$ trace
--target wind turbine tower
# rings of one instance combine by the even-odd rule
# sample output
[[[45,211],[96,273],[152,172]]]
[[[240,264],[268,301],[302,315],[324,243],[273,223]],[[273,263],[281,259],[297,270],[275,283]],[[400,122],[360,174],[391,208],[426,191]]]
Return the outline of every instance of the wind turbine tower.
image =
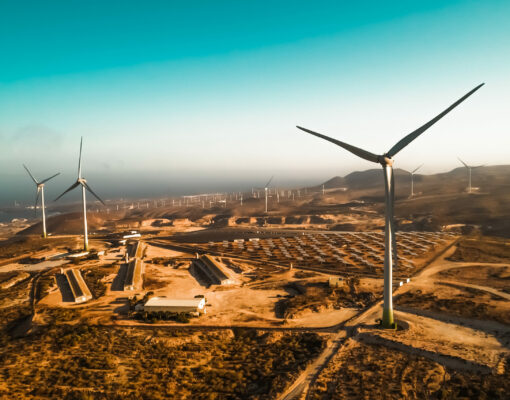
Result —
[[[39,182],[36,179],[32,174],[26,165],[23,164],[23,166],[33,181],[36,185],[37,190],[36,194],[36,198],[34,206],[34,213],[37,214],[37,206],[40,193],[41,195],[41,205],[42,215],[43,237],[46,238],[47,236],[46,226],[45,205],[44,188],[44,184],[51,179],[59,175],[60,173],[54,175]]]
[[[475,166],[467,165],[464,161],[459,158],[457,159],[467,168],[468,172],[468,193],[472,194],[472,170],[475,169],[483,167],[485,165],[481,165]]]
[[[82,191],[83,214],[84,228],[84,250],[88,252],[88,238],[87,221],[86,198],[86,189],[104,205],[106,204],[103,201],[91,188],[88,184],[86,180],[82,177],[81,164],[82,148],[83,136],[80,142],[80,148],[78,170],[78,177],[75,183],[71,186],[59,196],[54,200],[57,201],[68,192],[81,185]]]
[[[421,165],[412,171],[405,171],[408,172],[410,174],[411,178],[411,189],[410,198],[414,197],[414,176],[417,171],[423,166],[423,164]]]
[[[382,165],[385,184],[386,203],[385,222],[385,246],[384,269],[384,286],[382,326],[385,328],[395,328],[392,299],[392,279],[393,261],[396,265],[397,258],[394,216],[394,199],[395,195],[394,188],[393,157],[433,125],[465,100],[480,88],[483,83],[476,87],[434,118],[399,141],[387,152],[381,155],[378,155],[327,136],[298,126],[298,128],[306,132],[335,144],[368,161]]]
[[[265,195],[265,213],[269,212],[268,211],[268,195],[269,185],[271,182],[274,176],[273,175],[264,187]]]

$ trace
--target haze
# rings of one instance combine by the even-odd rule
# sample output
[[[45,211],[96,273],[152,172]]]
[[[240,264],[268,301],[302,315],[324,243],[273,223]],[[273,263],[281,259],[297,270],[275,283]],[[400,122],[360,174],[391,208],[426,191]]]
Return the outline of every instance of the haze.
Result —
[[[499,1],[481,3],[467,1],[437,2],[340,5],[335,2],[286,2],[248,5],[235,2],[216,2],[196,7],[182,3],[177,5],[155,2],[144,11],[134,3],[64,2],[47,3],[2,2],[0,9],[0,136],[2,155],[0,159],[0,204],[33,201],[33,188],[21,165],[26,162],[39,178],[61,171],[48,194],[51,199],[75,180],[80,135],[84,137],[84,174],[103,197],[146,196],[243,189],[261,185],[275,173],[277,185],[306,185],[372,166],[335,147],[299,132],[294,126],[298,123],[378,153],[388,150],[397,140],[423,123],[479,83],[486,82],[485,88],[412,144],[398,160],[395,167],[411,168],[424,162],[423,174],[458,168],[457,155],[474,164],[507,164],[509,86],[510,3]]]

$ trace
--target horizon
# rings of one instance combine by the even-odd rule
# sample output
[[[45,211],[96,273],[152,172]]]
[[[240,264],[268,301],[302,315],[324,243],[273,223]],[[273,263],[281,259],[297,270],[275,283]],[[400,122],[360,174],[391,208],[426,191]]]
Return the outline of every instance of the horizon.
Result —
[[[57,195],[75,181],[80,136],[84,136],[83,175],[101,197],[169,195],[242,188],[264,184],[272,174],[277,184],[296,187],[318,184],[334,177],[371,167],[339,148],[298,131],[297,124],[380,154],[408,133],[427,121],[481,82],[487,84],[395,158],[395,168],[411,169],[424,162],[423,175],[457,168],[459,156],[470,164],[506,164],[509,139],[505,127],[510,81],[507,74],[510,4],[500,1],[482,4],[469,1],[443,2],[376,4],[365,7],[324,2],[312,5],[280,2],[270,8],[226,2],[200,8],[152,2],[154,9],[142,10],[133,3],[101,5],[59,2],[44,6],[34,2],[28,13],[16,3],[4,3],[0,31],[15,40],[0,43],[0,48],[8,61],[0,67],[0,139],[4,153],[0,162],[1,204],[33,201],[33,185],[21,164],[26,163],[38,179],[62,172],[52,185]],[[72,193],[61,201],[72,201]]]
[[[256,186],[257,180],[253,180],[254,185],[247,185],[245,180],[225,182],[221,180],[204,182],[200,185],[194,181],[188,184],[165,188],[149,193],[148,188],[156,185],[152,182],[145,182],[147,177],[139,179],[147,185],[129,191],[125,189],[130,186],[128,181],[122,182],[114,189],[107,179],[102,179],[98,176],[98,187],[113,194],[109,197],[99,196],[107,202],[128,202],[147,201],[185,197],[187,195],[191,195],[246,193],[250,192],[254,189],[259,191],[263,190],[263,185]],[[291,177],[287,181],[277,180],[275,176],[269,188],[294,191],[314,188],[338,178],[343,179],[353,175],[374,172],[383,174],[382,170],[377,167],[351,171],[344,175],[335,175],[323,180],[311,180],[307,181],[299,178]],[[81,208],[81,191],[71,191],[55,203],[54,198],[65,190],[73,179],[72,174],[68,174],[66,182],[62,180],[48,190],[46,186],[46,208],[53,210],[77,205]],[[22,181],[14,194],[30,192],[26,201],[15,198],[9,203],[0,204],[0,211],[13,209],[28,210],[33,206],[34,185],[28,190]],[[430,177],[450,174],[457,170],[464,170],[465,166],[461,165],[448,170],[431,173],[422,173],[420,169],[414,176]],[[410,171],[397,167],[394,170],[396,178],[400,179]],[[488,164],[476,168],[499,168],[510,167],[510,164],[492,165]],[[89,193],[86,198],[90,198],[91,204],[97,204],[96,199]],[[97,193],[99,189],[94,185],[93,189]],[[105,206],[97,205],[100,209]],[[396,186],[397,191],[401,186]]]

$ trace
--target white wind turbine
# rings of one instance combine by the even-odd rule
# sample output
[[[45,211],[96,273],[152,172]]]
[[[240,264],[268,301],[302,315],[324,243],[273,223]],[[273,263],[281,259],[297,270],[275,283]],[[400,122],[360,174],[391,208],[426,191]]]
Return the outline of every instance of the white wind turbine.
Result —
[[[378,155],[313,131],[297,126],[301,130],[331,142],[366,160],[376,163],[381,164],[384,173],[385,185],[386,210],[385,215],[385,246],[384,269],[384,298],[382,324],[384,328],[395,328],[393,312],[392,295],[392,277],[393,261],[397,262],[394,216],[394,188],[393,157],[419,136],[475,92],[484,84],[482,83],[469,92],[437,116],[399,141],[387,152],[381,155]]]
[[[423,164],[421,165],[413,170],[414,171],[410,171],[404,170],[404,171],[410,174],[411,178],[411,191],[410,198],[414,197],[414,177],[415,173],[425,164]]]
[[[83,216],[84,224],[84,250],[88,252],[88,239],[87,222],[86,199],[86,189],[104,205],[106,205],[100,197],[91,189],[86,180],[82,178],[81,169],[81,164],[82,146],[83,138],[81,138],[80,145],[79,161],[78,170],[78,177],[75,183],[71,186],[59,196],[54,201],[60,200],[59,199],[68,192],[81,185],[82,189]]]
[[[265,213],[269,212],[268,211],[268,195],[269,185],[271,182],[274,176],[273,175],[264,187],[265,195]]]
[[[37,189],[36,198],[34,206],[34,212],[37,213],[37,206],[40,193],[41,195],[41,203],[42,217],[43,237],[45,238],[47,237],[46,226],[45,205],[44,188],[44,184],[51,179],[59,175],[60,173],[54,175],[39,182],[36,179],[24,163],[23,166],[33,181],[36,185]]]
[[[486,165],[481,165],[475,166],[467,165],[464,161],[459,158],[458,159],[468,170],[468,193],[472,193],[472,170],[475,169],[482,167]]]

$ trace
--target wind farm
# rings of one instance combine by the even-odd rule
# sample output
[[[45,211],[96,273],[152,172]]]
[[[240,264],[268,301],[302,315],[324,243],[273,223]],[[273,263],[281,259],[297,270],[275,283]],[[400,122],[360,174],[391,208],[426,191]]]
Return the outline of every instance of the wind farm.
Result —
[[[507,399],[510,388],[510,173],[506,110],[510,81],[505,69],[509,6],[461,2],[451,5],[302,3],[253,5],[218,2],[214,5],[136,4],[112,5],[7,6],[3,23],[13,42],[0,45],[8,61],[0,66],[0,139],[2,151],[0,178],[0,399],[229,399],[272,400],[403,399]]]

